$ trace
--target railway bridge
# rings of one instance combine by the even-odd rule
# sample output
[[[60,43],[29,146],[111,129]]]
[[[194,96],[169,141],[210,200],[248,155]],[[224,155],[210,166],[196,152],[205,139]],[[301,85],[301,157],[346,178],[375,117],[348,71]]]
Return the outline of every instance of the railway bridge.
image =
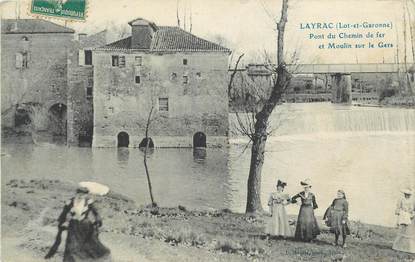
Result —
[[[351,103],[352,99],[351,95],[352,89],[351,73],[387,73],[406,72],[415,75],[415,64],[393,63],[367,63],[365,64],[305,64],[291,65],[293,64],[286,65],[290,73],[297,74],[330,74],[332,78],[332,102],[337,103]],[[414,82],[412,77],[411,83],[413,86]]]

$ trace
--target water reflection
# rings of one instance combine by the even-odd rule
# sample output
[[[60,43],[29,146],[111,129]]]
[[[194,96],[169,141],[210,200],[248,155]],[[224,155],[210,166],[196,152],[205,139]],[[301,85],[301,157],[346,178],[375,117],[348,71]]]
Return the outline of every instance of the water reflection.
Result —
[[[415,186],[414,174],[415,170],[415,110],[399,109],[381,110],[358,108],[347,111],[328,105],[311,104],[307,105],[293,105],[292,119],[275,132],[280,135],[268,137],[262,180],[262,202],[265,206],[270,191],[275,189],[275,181],[279,178],[288,182],[287,193],[293,194],[300,190],[299,180],[309,177],[313,180],[313,190],[317,195],[319,204],[318,215],[322,215],[326,206],[330,204],[337,189],[342,188],[346,191],[351,208],[350,213],[351,218],[371,223],[390,225],[394,223],[394,207],[400,188],[411,183]],[[245,150],[245,144],[239,142],[242,138],[232,138],[230,147],[218,149],[149,149],[147,162],[153,186],[155,200],[162,206],[176,206],[180,204],[189,208],[205,209],[210,208],[228,208],[238,212],[244,212],[246,200],[246,185],[250,160],[250,150]],[[143,161],[143,151],[135,148],[82,148],[51,145],[3,144],[2,150],[8,157],[1,157],[1,171],[3,183],[11,179],[58,179],[76,183],[86,180],[107,184],[112,190],[126,195],[141,204],[150,203]],[[298,210],[291,206],[287,210],[294,215]],[[388,217],[385,210],[391,210]],[[281,135],[285,132],[291,135]],[[385,216],[378,216],[379,212]]]
[[[194,162],[199,163],[204,163],[206,159],[207,155],[206,148],[194,148],[193,151],[193,156]]]
[[[130,154],[129,148],[124,147],[120,147],[118,148],[117,149],[117,159],[119,164],[122,165],[127,165],[128,163],[129,158]]]

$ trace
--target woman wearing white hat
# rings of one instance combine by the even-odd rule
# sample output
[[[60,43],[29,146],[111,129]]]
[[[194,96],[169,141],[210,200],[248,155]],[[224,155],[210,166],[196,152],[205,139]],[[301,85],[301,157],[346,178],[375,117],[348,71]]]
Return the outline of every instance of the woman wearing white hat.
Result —
[[[61,241],[61,234],[64,229],[68,231],[67,236],[63,260],[63,262],[75,262],[82,261],[107,262],[111,261],[110,250],[101,243],[98,237],[98,228],[102,226],[102,221],[94,205],[94,200],[89,196],[90,188],[81,186],[76,191],[76,195],[66,203],[61,214],[58,219],[59,224],[58,225],[59,230],[58,235],[54,244],[45,258],[47,259],[52,257],[56,252]]]
[[[410,188],[406,188],[401,190],[403,197],[399,199],[396,211],[398,228],[398,234],[393,244],[393,249],[399,251],[411,253],[415,253],[415,203],[413,197],[413,192]]]
[[[290,198],[288,194],[283,192],[285,187],[287,184],[279,179],[276,186],[277,191],[271,193],[268,203],[269,208],[270,206],[271,217],[269,221],[266,229],[266,233],[271,236],[290,237],[292,236],[292,231],[290,227],[286,211],[285,206],[289,204]]]
[[[314,213],[314,209],[318,208],[316,201],[315,195],[311,191],[311,183],[309,179],[304,180],[299,183],[304,187],[304,191],[292,197],[291,202],[296,203],[298,198],[302,199],[301,200],[301,206],[298,217],[295,233],[295,239],[302,241],[310,242],[316,238],[320,234],[320,230],[315,217]]]

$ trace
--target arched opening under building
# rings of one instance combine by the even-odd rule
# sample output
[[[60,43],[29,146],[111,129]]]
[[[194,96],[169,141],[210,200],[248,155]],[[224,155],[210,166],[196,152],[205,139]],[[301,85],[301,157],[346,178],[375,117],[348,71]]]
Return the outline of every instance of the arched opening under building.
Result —
[[[146,148],[147,144],[147,140],[148,142],[148,147],[150,148],[154,148],[154,143],[151,137],[147,138],[149,139],[145,138],[139,143],[139,148]]]
[[[117,147],[128,147],[129,145],[129,137],[128,133],[124,132],[120,132],[117,137]]]
[[[16,128],[19,127],[26,127],[30,125],[31,123],[30,113],[26,109],[22,108],[17,108],[15,112],[15,121],[14,123]]]
[[[193,147],[195,148],[199,148],[201,147],[206,148],[206,135],[202,132],[198,132],[194,134],[193,139]]]
[[[93,135],[93,128],[92,124],[89,124],[82,127],[79,132],[79,146],[82,147],[91,147],[92,143]]]
[[[66,136],[67,124],[67,107],[65,104],[61,103],[56,103],[49,108],[49,129],[52,134],[58,136]]]

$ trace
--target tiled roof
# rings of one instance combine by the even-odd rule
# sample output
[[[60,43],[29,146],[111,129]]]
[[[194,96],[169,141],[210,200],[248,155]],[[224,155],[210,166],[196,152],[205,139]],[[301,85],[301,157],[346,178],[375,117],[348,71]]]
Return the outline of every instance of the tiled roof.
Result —
[[[106,45],[102,48],[117,50],[118,49],[131,49],[131,40],[131,36],[114,42]]]
[[[4,19],[0,21],[2,22],[1,29],[2,33],[9,34],[23,34],[44,33],[72,33],[76,32],[72,29],[56,24],[46,20],[38,19]]]
[[[195,52],[208,51],[225,52],[229,52],[230,50],[215,43],[205,40],[185,31],[178,27],[162,26],[158,26],[156,31],[153,36],[151,40],[150,47],[148,51],[160,52],[167,51],[186,51]],[[110,50],[114,50],[131,49],[132,42],[130,37],[125,38],[109,44],[98,49]]]

